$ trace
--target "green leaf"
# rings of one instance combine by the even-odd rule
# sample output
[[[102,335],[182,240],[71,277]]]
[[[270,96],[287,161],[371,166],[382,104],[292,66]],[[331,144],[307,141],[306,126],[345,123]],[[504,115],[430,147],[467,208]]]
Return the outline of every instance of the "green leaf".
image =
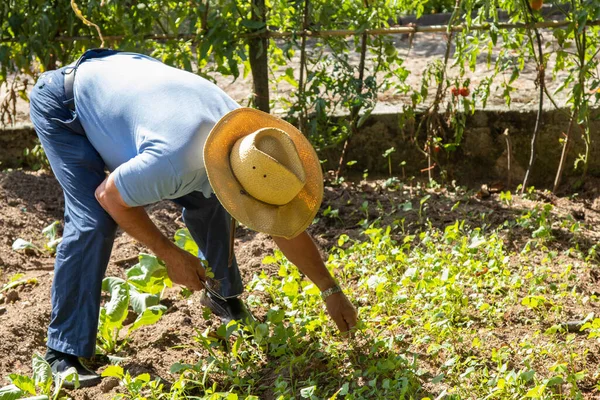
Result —
[[[180,374],[185,371],[192,369],[193,369],[193,365],[184,363],[174,363],[170,368],[170,373],[173,374]]]
[[[300,393],[303,398],[309,398],[309,399],[315,394],[316,386],[311,386],[309,387],[301,388]]]
[[[41,249],[33,244],[33,243],[26,241],[20,238],[18,238],[13,242],[12,247],[13,251],[18,251],[28,249],[34,249],[40,251],[41,251]]]
[[[154,295],[161,293],[165,286],[170,287],[172,284],[167,273],[166,267],[160,263],[158,259],[154,256],[142,253],[139,257],[139,263],[126,271],[128,281],[142,292]]]
[[[267,313],[267,320],[274,324],[278,324],[282,322],[285,316],[285,311],[275,307],[270,309]]]
[[[243,26],[251,30],[259,30],[264,28],[265,26],[265,22],[261,21],[249,20],[243,20],[241,23]]]
[[[72,382],[74,385],[74,389],[78,389],[80,385],[79,380],[79,376],[75,368],[76,367],[71,367],[61,375],[62,377],[59,381],[58,385],[55,385],[57,389],[61,387],[63,382]]]
[[[122,367],[120,366],[114,365],[110,365],[102,372],[101,376],[104,377],[112,377],[116,378],[121,379],[124,377],[124,371]]]
[[[536,398],[542,397],[543,394],[545,390],[546,385],[539,385],[531,389],[526,393],[525,397]]]
[[[157,305],[149,307],[140,315],[138,317],[133,324],[129,330],[129,334],[130,333],[139,328],[143,326],[150,325],[156,323],[161,317],[167,309],[164,305]]]
[[[526,383],[532,380],[535,374],[535,371],[533,370],[529,370],[520,374],[520,379],[521,379]]]
[[[148,307],[158,305],[160,300],[159,295],[154,295],[147,293],[141,293],[135,286],[130,286],[129,291],[130,304],[134,312],[138,315],[143,313]]]
[[[261,344],[265,339],[269,337],[269,329],[267,324],[262,323],[257,325],[255,329],[254,334],[255,341],[259,344]]]
[[[51,367],[45,359],[36,353],[33,357],[32,365],[33,373],[33,378],[36,385],[41,388],[44,394],[50,394],[53,378]]]
[[[396,151],[397,150],[393,147],[392,147],[388,149],[382,154],[382,157],[386,158],[390,156],[390,155]]]
[[[9,376],[10,382],[23,391],[32,395],[36,395],[35,383],[34,380],[26,376],[15,374],[10,374]]]
[[[58,232],[58,227],[60,226],[60,222],[58,221],[54,221],[54,222],[46,227],[42,230],[42,234],[50,241],[52,241],[56,239]]]
[[[148,373],[144,373],[135,377],[135,381],[137,382],[148,383],[150,380],[151,379],[149,374]]]
[[[550,378],[547,383],[547,386],[550,387],[558,385],[562,385],[564,383],[564,379],[560,376],[555,376],[551,378]]]
[[[21,389],[14,385],[11,385],[0,388],[0,400],[15,400],[21,398],[24,393]]]
[[[4,287],[0,288],[0,293],[16,287],[22,285],[26,284],[29,280],[27,279],[21,279],[17,280],[15,279],[11,279],[11,281],[3,286]],[[24,275],[22,274],[18,274],[14,276],[18,276],[20,277]]]
[[[277,264],[277,260],[274,256],[268,255],[262,259],[262,264]]]
[[[193,239],[188,229],[179,229],[174,236],[175,243],[181,248],[187,251],[196,256],[199,254],[199,249],[197,243]]]
[[[129,285],[122,279],[114,277],[108,277],[103,280],[102,289],[110,292],[111,297],[109,302],[105,304],[104,308],[106,311],[106,320],[109,327],[121,327],[123,322],[127,316],[129,303]]]

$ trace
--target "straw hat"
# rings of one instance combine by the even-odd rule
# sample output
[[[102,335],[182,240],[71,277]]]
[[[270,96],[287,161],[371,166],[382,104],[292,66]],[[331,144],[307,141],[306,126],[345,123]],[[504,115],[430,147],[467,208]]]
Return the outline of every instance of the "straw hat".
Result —
[[[251,229],[261,232],[290,239],[303,232],[310,224],[318,211],[323,195],[323,178],[319,160],[312,146],[302,133],[292,125],[274,116],[251,108],[239,108],[223,116],[212,129],[204,146],[204,161],[209,180],[214,192],[225,209],[237,220]]]

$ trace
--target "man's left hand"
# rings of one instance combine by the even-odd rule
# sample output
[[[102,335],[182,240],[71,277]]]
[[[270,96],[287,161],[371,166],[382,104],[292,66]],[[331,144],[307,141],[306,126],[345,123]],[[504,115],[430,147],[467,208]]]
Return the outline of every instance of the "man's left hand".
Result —
[[[341,333],[346,333],[354,328],[357,322],[357,312],[355,308],[344,293],[340,292],[328,296],[325,301],[327,310],[330,316],[337,326]]]

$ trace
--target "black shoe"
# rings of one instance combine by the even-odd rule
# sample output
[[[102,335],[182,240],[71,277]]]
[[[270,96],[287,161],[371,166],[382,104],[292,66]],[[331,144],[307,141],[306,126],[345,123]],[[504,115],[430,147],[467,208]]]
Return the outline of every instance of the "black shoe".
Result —
[[[81,364],[78,357],[50,349],[49,348],[45,358],[49,364],[57,382],[59,379],[63,381],[63,388],[70,389],[75,389],[74,382],[65,381],[64,379],[69,372],[68,370],[73,367],[77,371],[79,380],[79,387],[89,387],[97,385],[101,382],[101,377]]]
[[[246,307],[242,300],[236,297],[225,299],[219,298],[205,290],[202,295],[200,302],[202,305],[210,309],[212,313],[221,318],[222,324],[227,324],[233,320],[240,321],[245,324],[251,324],[256,322],[255,318]]]

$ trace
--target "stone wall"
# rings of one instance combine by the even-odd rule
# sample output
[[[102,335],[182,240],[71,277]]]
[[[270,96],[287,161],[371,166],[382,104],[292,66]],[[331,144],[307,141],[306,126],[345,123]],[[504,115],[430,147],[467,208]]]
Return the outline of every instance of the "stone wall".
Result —
[[[461,146],[456,151],[448,152],[441,149],[437,154],[438,162],[447,173],[450,180],[455,179],[459,182],[479,182],[508,181],[508,162],[507,141],[504,133],[507,129],[512,148],[511,167],[512,181],[515,185],[522,181],[529,162],[531,140],[536,118],[536,112],[500,111],[476,111],[474,115],[468,117],[465,131]],[[411,133],[415,128],[411,126],[400,126],[398,114],[380,114],[372,117],[351,140],[346,161],[356,160],[357,164],[345,168],[350,172],[362,173],[365,168],[371,173],[388,174],[388,162],[382,155],[388,148],[393,146],[397,149],[392,155],[393,174],[399,176],[402,172],[399,164],[403,161],[407,162],[403,172],[408,176],[424,177],[428,174],[422,170],[427,168],[427,161],[423,154],[419,152]],[[539,187],[550,187],[554,180],[562,149],[561,139],[568,128],[569,116],[567,111],[554,110],[543,112],[542,125],[538,137],[537,156],[529,183]],[[591,124],[592,144],[588,169],[588,175],[600,176],[600,121],[595,120],[600,113],[596,112]],[[582,162],[578,170],[574,170],[574,163],[577,157],[585,151],[582,133],[578,129],[572,133],[573,140],[564,174],[573,177],[581,176]],[[339,160],[339,149],[325,151],[320,157],[327,159],[326,168],[335,169]],[[418,140],[419,146],[423,147],[425,139],[424,134]],[[433,175],[440,178],[440,168],[436,167]]]
[[[24,166],[27,167],[27,161],[24,156],[24,149],[31,149],[38,143],[36,134],[31,124],[20,124],[13,127],[6,127],[0,130],[0,169],[12,168],[16,168]]]
[[[514,187],[522,180],[529,161],[531,136],[535,124],[536,112],[500,111],[478,111],[468,118],[462,144],[456,151],[448,152],[441,150],[437,155],[439,164],[447,173],[447,178],[462,183],[508,181],[507,152],[506,138],[503,134],[507,128],[512,146],[511,176]],[[392,146],[397,149],[392,155],[393,175],[402,176],[401,162],[405,160],[404,174],[408,177],[426,177],[427,173],[421,171],[428,167],[425,157],[419,152],[410,132],[413,126],[400,126],[400,116],[396,114],[378,114],[372,116],[351,140],[346,161],[356,160],[357,164],[345,167],[348,174],[361,174],[366,168],[371,175],[384,176],[388,174],[388,161],[381,155]],[[569,112],[553,110],[544,112],[538,143],[538,154],[530,181],[535,187],[551,187],[557,169],[562,147],[560,141],[569,124]],[[27,166],[22,151],[36,145],[36,136],[31,125],[25,124],[17,127],[0,130],[0,169]],[[588,174],[600,177],[600,123],[597,119],[600,112],[596,112],[591,124],[592,142]],[[578,130],[573,133],[574,140],[565,170],[565,176],[578,177],[582,173],[573,169],[577,156],[585,150],[581,134]],[[326,159],[325,168],[336,169],[342,151],[338,148],[320,152],[320,159]],[[440,167],[435,167],[434,176],[440,180]],[[417,140],[423,146],[424,136]]]

